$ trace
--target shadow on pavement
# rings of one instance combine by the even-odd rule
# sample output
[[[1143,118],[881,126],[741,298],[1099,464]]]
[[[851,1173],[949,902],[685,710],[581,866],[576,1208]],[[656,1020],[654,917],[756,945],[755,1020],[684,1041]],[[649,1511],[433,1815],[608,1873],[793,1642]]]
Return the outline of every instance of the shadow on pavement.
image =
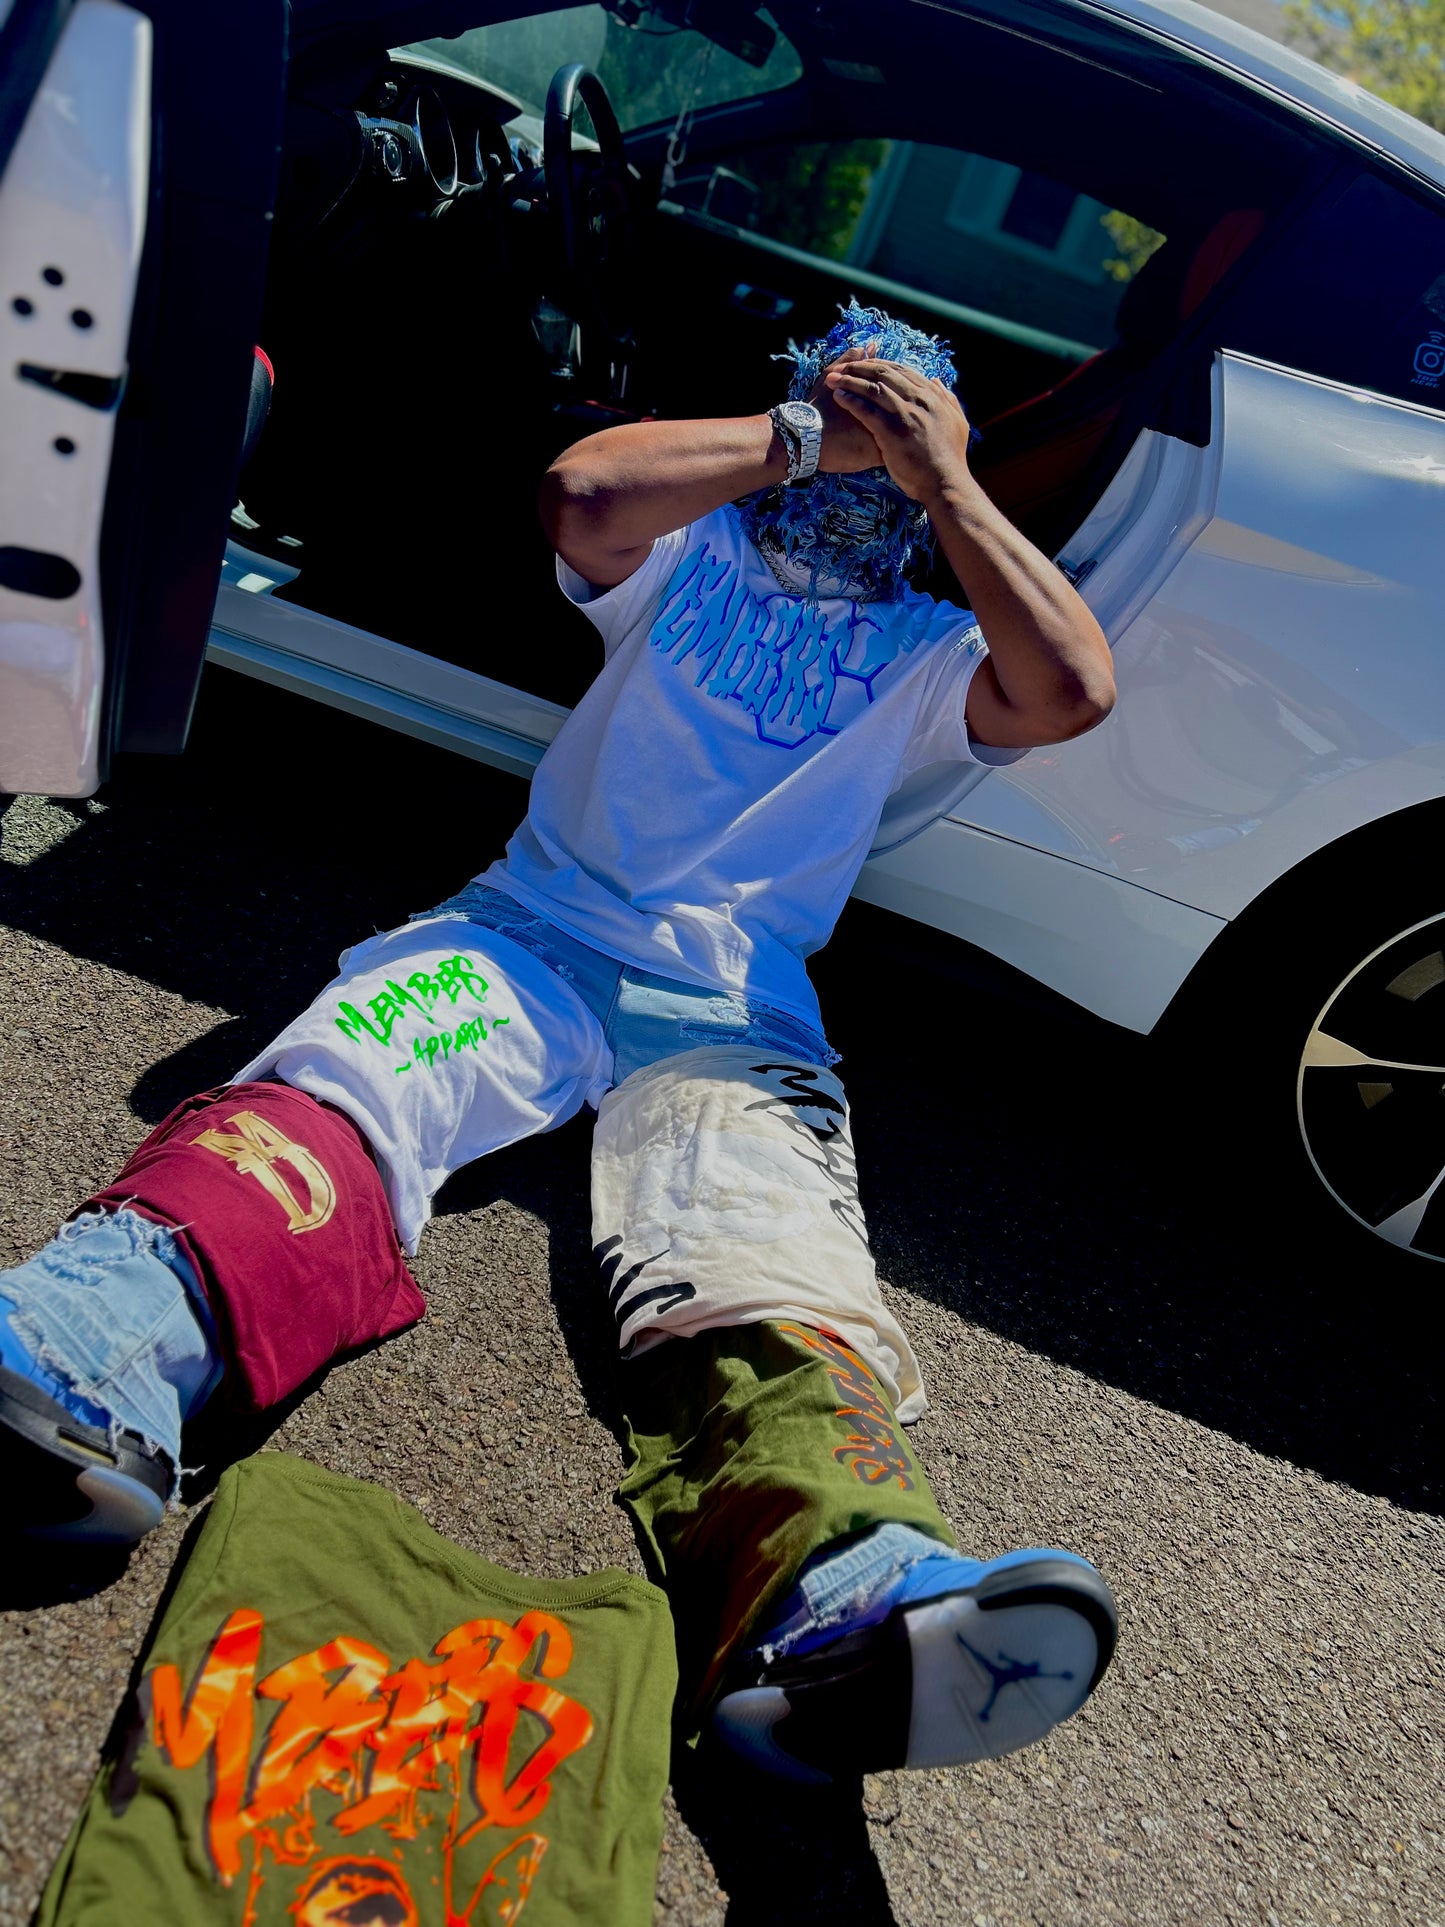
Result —
[[[1440,1380],[1420,1342],[1421,1282],[1380,1261],[1365,1236],[1302,1235],[1271,1218],[1269,1174],[1231,1162],[1172,1118],[1164,1071],[1146,1040],[1067,1010],[1026,1008],[921,974],[911,1008],[925,1017],[883,1029],[848,985],[888,979],[901,942],[889,919],[851,913],[816,973],[853,1101],[863,1195],[881,1273],[901,1287],[1087,1375],[1224,1432],[1252,1447],[1417,1510],[1440,1509]]]
[[[0,1572],[0,1611],[33,1610],[91,1597],[118,1583],[126,1571],[133,1547],[94,1547],[27,1539],[17,1542],[12,1560]],[[232,1410],[217,1400],[185,1425],[182,1440],[181,1502],[190,1511],[212,1496],[225,1469],[259,1451],[326,1378],[330,1366],[317,1373],[283,1401],[259,1414]],[[167,1586],[165,1599],[176,1582],[183,1562],[178,1560]],[[187,1546],[200,1523],[199,1518],[188,1531]],[[353,1357],[381,1348],[372,1344]]]
[[[1268,1174],[1237,1172],[1230,1194],[1181,1142],[1161,1142],[1146,1042],[1072,1013],[1020,1007],[936,973],[908,926],[854,904],[816,971],[855,1112],[863,1194],[882,1273],[899,1286],[1085,1373],[1228,1433],[1251,1446],[1413,1508],[1439,1506],[1439,1384],[1410,1305],[1342,1266],[1334,1250],[1290,1246],[1268,1230]],[[518,781],[222,672],[208,672],[191,751],[180,762],[134,760],[53,846],[0,871],[0,917],[24,931],[233,1015],[147,1070],[132,1094],[137,1113],[152,1123],[190,1091],[219,1081],[317,991],[346,945],[444,897],[500,851],[525,799]],[[557,1309],[595,1411],[616,1427],[608,1325],[590,1273],[584,1125],[520,1146],[457,1178],[437,1204],[447,1212],[510,1196],[550,1223]]]
[[[617,1327],[601,1290],[591,1252],[590,1163],[592,1117],[585,1112],[546,1137],[509,1147],[462,1169],[451,1178],[433,1202],[437,1217],[482,1210],[501,1199],[533,1215],[547,1227],[549,1243],[549,1279],[552,1304],[589,1411],[613,1433],[625,1455],[627,1434],[619,1396]]]
[[[110,1588],[124,1575],[130,1556],[130,1548],[102,1547],[84,1549],[32,1540],[15,1542],[0,1579],[0,1612],[30,1610],[89,1598]]]
[[[795,1927],[795,1923],[825,1920],[840,1927],[894,1927],[895,1918],[868,1834],[858,1783],[816,1791],[760,1781],[712,1750],[677,1748],[673,1760],[673,1793],[682,1817],[703,1844],[729,1901],[728,1927]]]

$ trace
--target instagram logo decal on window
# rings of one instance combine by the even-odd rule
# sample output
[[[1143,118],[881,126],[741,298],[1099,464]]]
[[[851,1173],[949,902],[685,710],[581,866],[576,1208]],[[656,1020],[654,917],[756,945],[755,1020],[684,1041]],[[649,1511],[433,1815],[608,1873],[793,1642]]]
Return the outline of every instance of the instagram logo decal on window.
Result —
[[[1412,384],[1432,389],[1438,386],[1445,371],[1445,331],[1431,330],[1429,336],[1417,345],[1414,356],[1414,371]]]

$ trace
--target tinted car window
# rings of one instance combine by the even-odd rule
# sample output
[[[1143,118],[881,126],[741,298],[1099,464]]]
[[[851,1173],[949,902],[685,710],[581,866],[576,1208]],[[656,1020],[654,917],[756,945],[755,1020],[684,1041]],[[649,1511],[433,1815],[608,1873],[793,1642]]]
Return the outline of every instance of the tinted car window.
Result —
[[[852,265],[907,287],[1078,342],[1081,352],[1106,346],[1114,339],[1116,311],[1127,285],[1165,238],[1157,230],[1069,185],[1006,162],[948,147],[876,138],[751,149],[723,156],[724,164],[678,182],[671,199],[824,258]]]
[[[1373,175],[1363,175],[1337,196],[1316,205],[1243,285],[1221,320],[1220,343],[1305,372],[1437,408],[1445,408],[1445,214]]]
[[[569,8],[470,30],[456,37],[414,43],[412,50],[447,59],[516,97],[531,114],[541,114],[551,76],[563,65],[580,60],[599,73],[623,128],[629,130],[676,115],[685,104],[697,109],[777,90],[796,82],[803,68],[795,49],[780,33],[761,64],[752,64],[693,30],[674,27],[645,11],[631,28],[599,4]],[[770,16],[762,16],[775,32]]]
[[[1102,348],[1114,339],[1114,316],[1127,284],[1165,236],[1061,180],[995,158],[934,145],[897,142],[860,222],[853,257],[859,265],[966,305]]]

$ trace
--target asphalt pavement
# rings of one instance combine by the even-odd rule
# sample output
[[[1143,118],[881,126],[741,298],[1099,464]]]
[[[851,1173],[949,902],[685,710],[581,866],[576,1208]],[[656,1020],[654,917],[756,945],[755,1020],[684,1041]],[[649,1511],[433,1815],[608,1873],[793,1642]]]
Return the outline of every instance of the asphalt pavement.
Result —
[[[1440,1368],[1424,1289],[1408,1290],[1346,1246],[1299,1239],[1271,1211],[1270,1176],[1177,1131],[1170,1071],[1136,1039],[984,990],[898,921],[853,908],[815,971],[853,1105],[863,1191],[886,1294],[916,1342],[934,1402],[915,1435],[924,1465],[966,1548],[987,1556],[1021,1543],[1061,1543],[1089,1554],[1115,1586],[1124,1630],[1116,1663],[1084,1713],[1031,1752],[965,1771],[881,1775],[824,1797],[780,1791],[690,1754],[676,1760],[656,1912],[666,1927],[950,1923],[989,1927],[1248,1922],[1266,1927],[1445,1926]],[[131,762],[92,803],[12,802],[0,822],[0,1267],[29,1254],[179,1098],[226,1077],[326,980],[342,947],[446,895],[498,851],[525,798],[518,782],[213,670],[186,759]],[[455,1540],[503,1566],[548,1577],[643,1564],[614,1491],[621,1467],[610,1326],[589,1253],[585,1123],[471,1166],[444,1191],[417,1268],[431,1310],[416,1330],[335,1370],[263,1440],[208,1437],[183,1510],[130,1557],[78,1566],[8,1544],[0,1580],[0,1924],[27,1921],[90,1778],[185,1533],[227,1451],[267,1443],[389,1487]]]

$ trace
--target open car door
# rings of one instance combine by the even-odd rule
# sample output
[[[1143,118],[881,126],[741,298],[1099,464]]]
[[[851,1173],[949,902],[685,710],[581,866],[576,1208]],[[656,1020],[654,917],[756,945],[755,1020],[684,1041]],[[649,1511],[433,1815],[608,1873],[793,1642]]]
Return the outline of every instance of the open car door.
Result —
[[[286,0],[242,0],[216,7],[185,0],[9,0],[0,0],[0,567],[0,791],[85,796],[97,789],[114,750],[179,751],[184,745],[203,660],[244,435],[276,177],[286,64]]]

